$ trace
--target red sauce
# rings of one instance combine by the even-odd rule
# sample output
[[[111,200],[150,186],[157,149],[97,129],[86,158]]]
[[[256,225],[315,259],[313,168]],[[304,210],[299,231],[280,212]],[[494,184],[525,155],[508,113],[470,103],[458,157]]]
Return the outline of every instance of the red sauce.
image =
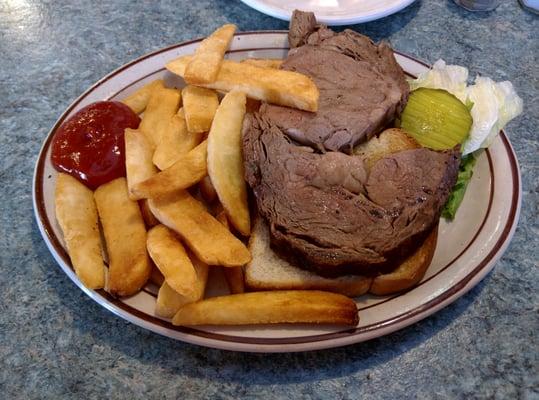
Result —
[[[60,126],[53,139],[51,159],[53,164],[58,171],[67,173],[75,177],[88,187],[93,189],[116,178],[125,176],[125,153],[124,132],[125,128],[137,129],[141,119],[127,106],[119,102],[101,101],[89,105],[79,111]]]

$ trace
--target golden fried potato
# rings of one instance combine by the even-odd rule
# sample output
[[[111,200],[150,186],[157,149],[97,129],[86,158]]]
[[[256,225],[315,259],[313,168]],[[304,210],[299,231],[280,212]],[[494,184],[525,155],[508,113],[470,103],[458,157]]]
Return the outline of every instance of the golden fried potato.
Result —
[[[127,128],[124,133],[125,147],[125,156],[126,174],[129,192],[129,196],[131,200],[137,200],[143,198],[136,195],[133,189],[137,184],[146,180],[158,172],[152,161],[152,157],[153,151],[151,145],[146,137],[141,131]]]
[[[165,196],[189,187],[197,183],[207,175],[207,141],[204,141],[188,153],[182,156],[172,165],[166,169],[154,175],[150,178],[137,184],[131,188],[131,192],[138,198],[153,198]]]
[[[161,287],[165,280],[163,275],[155,265],[152,265],[151,273],[150,274],[150,278],[149,278],[151,282],[160,287]]]
[[[218,208],[217,214],[216,214],[215,218],[224,226],[228,229],[230,229],[230,228],[226,214],[226,213],[222,207],[222,205],[221,204]]]
[[[156,87],[164,88],[164,80],[155,80],[145,85],[126,98],[120,101],[130,107],[133,111],[138,114],[142,113],[145,109],[148,103],[150,98],[153,91]]]
[[[139,205],[143,219],[145,223],[146,227],[150,228],[159,224],[159,222],[152,213],[149,207],[147,199],[144,199],[139,201]]]
[[[108,280],[105,287],[112,295],[127,296],[137,293],[146,283],[151,273],[151,267],[146,250],[146,231],[143,219],[137,202],[129,199],[126,178],[119,178],[100,186],[95,192],[94,195],[105,238],[109,261]]]
[[[174,316],[171,322],[175,325],[237,325],[260,324],[295,323],[338,324],[353,326],[357,325],[359,319],[356,305],[354,301],[343,295],[328,292],[299,290],[297,291],[281,291],[255,292],[215,297],[182,306]]]
[[[161,317],[170,318],[174,316],[177,311],[184,305],[193,301],[180,294],[175,291],[165,281],[161,286],[158,292],[156,303],[155,313]]]
[[[263,68],[244,63],[224,60],[218,74],[217,78],[213,83],[199,84],[199,86],[226,92],[237,90],[244,92],[248,97],[266,102],[295,108],[308,111],[317,111],[318,107],[319,91],[314,82],[307,76],[296,72],[270,68]],[[166,67],[169,71],[184,78],[186,67],[192,56],[184,56],[168,63]]]
[[[178,233],[183,240],[201,261],[210,265],[220,265],[230,267],[243,265],[250,261],[251,257],[249,252],[245,245],[225,228],[212,216],[208,213],[203,204],[196,200],[185,190],[175,195],[157,199],[151,199],[149,203],[151,211],[161,223]]]
[[[168,127],[171,118],[175,115],[178,110],[181,98],[180,90],[161,87],[155,87],[152,93],[140,123],[139,128],[146,136],[149,142],[152,146],[152,152],[158,146]]]
[[[264,59],[252,58],[248,58],[243,60],[240,62],[264,68],[270,68],[279,69],[284,60],[280,59]]]
[[[250,221],[246,185],[244,178],[244,170],[242,154],[242,127],[246,109],[246,97],[244,93],[236,91],[231,91],[223,99],[218,109],[208,136],[208,171],[211,181],[232,225],[243,235],[250,235]]]
[[[175,292],[165,281],[158,292],[156,304],[156,314],[163,317],[170,318],[174,316],[181,306],[200,300],[204,297],[205,290],[208,278],[208,266],[190,254],[190,258],[197,274],[197,279],[194,286],[194,293],[192,297],[187,297]]]
[[[214,31],[210,36],[203,40],[196,50],[195,55],[186,67],[185,78],[186,82],[194,84],[200,84],[214,82],[217,76],[226,51],[229,47],[232,39],[236,30],[236,26],[232,24],[226,24]]]
[[[229,289],[232,294],[245,293],[245,282],[244,278],[243,267],[229,267],[227,268],[223,268],[223,272],[228,285]],[[228,229],[229,229],[228,219],[227,218],[224,209],[216,215],[216,219]]]
[[[161,170],[168,168],[180,157],[194,148],[203,140],[205,132],[188,132],[186,122],[184,116],[183,108],[180,108],[177,114],[173,116],[169,122],[168,129],[164,130],[161,140],[153,155],[153,163]]]
[[[242,267],[233,267],[231,268],[223,268],[223,272],[228,286],[230,291],[230,293],[234,294],[245,293],[245,284],[244,275]]]
[[[209,176],[205,176],[199,183],[199,188],[202,198],[207,204],[211,204],[215,201],[217,197],[217,193],[216,193],[210,178]]]
[[[182,90],[183,106],[184,113],[188,131],[191,132],[207,132],[210,128],[216,111],[219,105],[218,95],[215,91],[208,89],[189,85]]]
[[[98,224],[98,215],[92,191],[72,176],[63,173],[59,173],[56,181],[55,200],[56,217],[63,233],[69,255],[75,272],[85,286],[91,289],[99,289],[104,287],[105,279],[105,267],[102,257],[102,251],[100,235]]]
[[[178,293],[184,296],[192,298],[194,295],[194,291],[197,275],[192,263],[188,256],[186,251],[181,243],[170,229],[163,225],[158,225],[150,230],[147,235],[147,248],[149,255],[163,275],[168,285]]]

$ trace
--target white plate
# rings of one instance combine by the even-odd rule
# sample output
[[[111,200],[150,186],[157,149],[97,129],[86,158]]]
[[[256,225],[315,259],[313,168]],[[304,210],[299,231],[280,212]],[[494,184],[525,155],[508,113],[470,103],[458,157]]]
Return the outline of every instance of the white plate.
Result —
[[[183,86],[183,81],[164,70],[165,63],[179,56],[192,53],[200,40],[195,40],[166,48],[142,57],[116,70],[95,84],[70,105],[54,126],[44,142],[35,168],[33,196],[35,214],[40,231],[51,253],[64,271],[80,289],[100,304],[117,315],[137,325],[169,337],[200,345],[230,350],[264,352],[288,352],[330,348],[368,340],[402,328],[430,315],[453,301],[479,282],[491,269],[507,247],[517,224],[521,199],[521,185],[517,159],[506,136],[503,131],[491,147],[479,157],[472,180],[454,223],[441,221],[437,248],[432,262],[423,281],[415,288],[405,293],[386,297],[364,296],[357,298],[360,320],[356,328],[304,326],[210,327],[193,328],[173,327],[169,321],[154,316],[155,288],[150,285],[143,291],[131,298],[115,299],[102,290],[94,291],[84,287],[72,269],[55,216],[54,203],[54,189],[57,174],[50,161],[51,140],[56,130],[64,120],[89,103],[107,99],[121,99],[152,79],[164,78],[168,85]],[[287,37],[284,31],[238,33],[227,56],[232,59],[251,57],[284,57],[287,52]],[[425,64],[405,55],[397,54],[397,60],[408,74],[414,75],[428,68]],[[215,278],[212,293],[223,291],[219,280]]]
[[[289,21],[292,13],[296,9],[307,11],[311,11],[315,13],[317,21],[329,25],[347,25],[367,22],[382,18],[395,13],[406,7],[416,0],[294,0],[290,1],[276,0],[240,0],[245,4],[263,13],[279,19]]]

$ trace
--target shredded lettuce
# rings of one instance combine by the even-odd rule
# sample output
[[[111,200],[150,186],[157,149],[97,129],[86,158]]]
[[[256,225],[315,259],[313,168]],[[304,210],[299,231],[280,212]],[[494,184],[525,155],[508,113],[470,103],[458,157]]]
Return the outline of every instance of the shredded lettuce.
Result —
[[[457,180],[442,211],[442,216],[449,220],[453,220],[462,201],[468,185],[473,175],[473,169],[476,162],[476,158],[473,154],[469,154],[462,157],[459,169]]]
[[[412,90],[422,87],[447,90],[468,106],[471,105],[471,112],[473,123],[467,140],[463,143],[462,150],[463,155],[469,154],[479,149],[488,147],[493,141],[500,130],[512,119],[519,115],[523,109],[523,102],[514,89],[512,84],[507,81],[498,83],[489,78],[476,77],[474,85],[467,86],[468,72],[467,68],[454,65],[448,65],[442,60],[438,60],[431,70],[421,74],[418,78],[409,82]]]

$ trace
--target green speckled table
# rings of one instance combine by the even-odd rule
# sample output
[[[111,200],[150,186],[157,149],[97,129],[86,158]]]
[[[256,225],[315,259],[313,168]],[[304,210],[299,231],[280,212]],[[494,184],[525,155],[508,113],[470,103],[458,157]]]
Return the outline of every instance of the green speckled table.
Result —
[[[469,67],[472,76],[479,74],[513,82],[525,105],[525,114],[509,124],[508,132],[519,159],[523,181],[523,201],[520,223],[510,247],[491,274],[465,296],[433,316],[396,333],[372,341],[343,348],[307,353],[277,355],[245,354],[214,350],[177,342],[152,333],[117,318],[84,295],[57,266],[41,238],[32,214],[31,185],[33,166],[43,139],[59,115],[75,98],[100,77],[132,59],[164,46],[211,33],[216,27],[229,22],[237,24],[240,30],[286,29],[287,23],[258,13],[238,1],[70,1],[0,0],[0,187],[0,399],[115,398],[326,398],[330,399],[459,398],[539,399],[539,267],[539,173],[538,117],[539,113],[539,17],[521,9],[516,0],[507,0],[494,12],[475,15],[457,7],[451,0],[423,0],[388,18],[352,27],[376,40],[388,39],[395,48],[431,63],[439,58]]]

